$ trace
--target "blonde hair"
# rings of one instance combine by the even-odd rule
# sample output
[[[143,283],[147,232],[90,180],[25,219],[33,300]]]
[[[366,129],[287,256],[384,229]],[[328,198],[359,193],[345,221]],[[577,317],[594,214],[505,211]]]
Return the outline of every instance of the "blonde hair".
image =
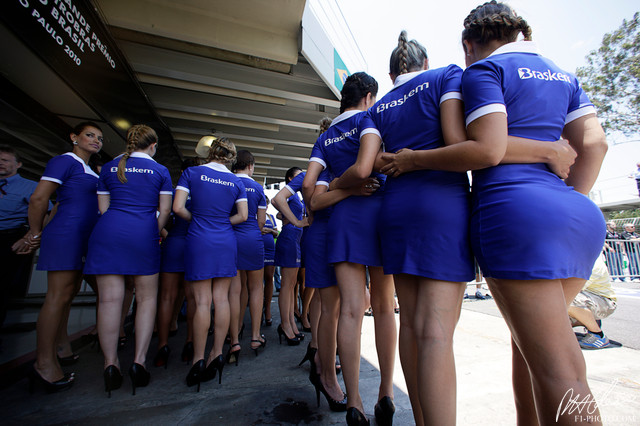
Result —
[[[207,159],[207,161],[211,162],[213,161],[225,164],[230,164],[234,162],[236,158],[237,154],[236,147],[231,141],[231,140],[225,137],[223,137],[214,140],[211,145]]]
[[[134,151],[143,150],[155,143],[158,143],[158,138],[156,132],[150,127],[146,125],[134,125],[127,131],[127,144],[126,151],[122,156],[118,164],[117,177],[122,183],[126,183],[127,179],[125,175],[126,163],[128,159]]]

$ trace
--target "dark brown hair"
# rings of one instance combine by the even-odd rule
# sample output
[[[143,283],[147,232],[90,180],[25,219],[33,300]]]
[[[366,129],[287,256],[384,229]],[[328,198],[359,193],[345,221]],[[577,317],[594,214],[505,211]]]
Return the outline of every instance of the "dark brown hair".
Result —
[[[232,168],[232,170],[234,173],[238,171],[246,169],[251,166],[255,164],[255,159],[253,155],[247,150],[241,150],[237,151],[236,160]]]
[[[525,40],[530,41],[532,32],[531,28],[523,18],[519,16],[506,4],[497,2],[492,0],[477,7],[471,11],[464,21],[464,29],[462,35],[462,39],[476,42],[480,44],[486,44],[492,40],[496,40],[509,43],[517,40],[518,33],[522,33]]]

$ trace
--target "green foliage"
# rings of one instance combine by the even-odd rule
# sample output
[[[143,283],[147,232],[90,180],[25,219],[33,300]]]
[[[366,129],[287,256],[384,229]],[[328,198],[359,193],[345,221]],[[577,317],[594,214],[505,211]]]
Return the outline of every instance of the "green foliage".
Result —
[[[632,209],[612,212],[608,213],[607,216],[606,220],[622,219],[627,218],[635,218],[640,217],[640,208],[635,208],[637,209]]]
[[[630,21],[624,20],[619,29],[604,35],[600,49],[591,52],[587,57],[587,66],[578,68],[576,73],[583,87],[598,110],[598,115],[606,133],[620,131],[627,135],[640,132],[640,13],[636,12]]]

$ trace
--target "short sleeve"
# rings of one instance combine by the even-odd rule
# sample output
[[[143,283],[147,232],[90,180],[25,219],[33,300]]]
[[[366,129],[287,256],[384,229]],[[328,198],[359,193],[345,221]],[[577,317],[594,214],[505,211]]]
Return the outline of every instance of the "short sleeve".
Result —
[[[160,192],[161,195],[173,195],[173,189],[171,177],[167,168],[163,166],[161,169],[161,173],[160,174],[162,179],[161,183]]]
[[[332,174],[326,169],[325,168],[320,174],[317,181],[316,182],[316,186],[321,185],[326,186],[328,187],[330,182],[332,179]]]
[[[247,202],[247,197],[246,188],[243,182],[239,179],[238,180],[237,178],[236,185],[238,189],[237,191],[235,203],[242,202],[242,201]]]
[[[595,107],[591,102],[579,83],[575,77],[572,79],[576,89],[568,107],[568,113],[565,119],[565,124],[569,123],[587,114],[596,113]]]
[[[473,121],[485,115],[495,112],[504,112],[506,115],[506,107],[501,82],[500,70],[493,64],[487,61],[482,61],[472,65],[465,70],[462,77],[462,91],[465,108],[466,124],[467,126]]]
[[[292,194],[294,194],[302,189],[302,185],[305,175],[305,173],[300,173],[292,179],[286,187],[287,187],[291,190]]]
[[[180,190],[185,192],[188,193],[190,192],[190,180],[191,168],[187,168],[187,169],[183,171],[178,181],[178,183],[176,187],[176,190]]]
[[[324,169],[326,169],[327,165],[324,153],[322,147],[324,143],[325,138],[321,138],[323,137],[317,139],[313,147],[309,161],[313,161],[321,164]]]
[[[258,205],[258,209],[267,209],[267,205],[266,198],[264,191],[262,187],[256,187],[259,192],[260,196],[260,199]]]
[[[359,124],[361,130],[360,134],[360,138],[369,133],[377,134],[382,140],[381,134],[374,120],[372,112],[375,105],[370,109],[368,110],[366,114],[364,114]]]
[[[462,100],[462,90],[461,86],[462,82],[462,69],[456,65],[449,65],[445,70],[443,77],[441,95],[439,102],[441,104],[445,101],[451,99],[457,99]]]
[[[109,169],[107,167],[103,167],[100,174],[98,181],[97,190],[97,194],[106,195],[110,194],[110,191],[107,185],[107,184],[106,180],[110,173],[107,169]]]
[[[61,155],[51,159],[47,164],[41,179],[42,180],[50,181],[62,185],[73,173],[73,167],[76,163],[76,160],[66,155]]]

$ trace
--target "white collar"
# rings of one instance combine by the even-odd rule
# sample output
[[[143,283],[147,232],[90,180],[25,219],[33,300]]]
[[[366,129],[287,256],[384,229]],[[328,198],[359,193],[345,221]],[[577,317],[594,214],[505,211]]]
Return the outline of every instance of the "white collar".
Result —
[[[536,43],[532,41],[526,41],[523,40],[509,43],[508,43],[500,47],[490,54],[489,56],[492,56],[507,53],[528,53],[540,55],[540,52],[538,48]]]
[[[91,175],[95,177],[99,177],[81,158],[74,153],[72,152],[68,152],[62,155],[66,155],[70,156],[80,163],[83,167],[85,173]]]
[[[139,152],[132,152],[130,155],[131,158],[145,158],[155,162],[155,161],[152,157],[145,153]]]
[[[206,164],[203,165],[206,167],[213,169],[213,170],[225,173],[232,173],[225,165],[220,163],[214,162],[210,162]]]
[[[244,178],[252,179],[248,174],[242,173],[237,173],[235,174],[237,177]]]
[[[341,122],[346,120],[359,113],[360,113],[365,111],[357,110],[350,110],[344,112],[335,118],[332,122],[330,126],[331,127]]]
[[[420,74],[428,70],[421,70],[419,71],[411,72],[403,74],[400,75],[396,77],[394,84],[394,89],[407,82]]]

